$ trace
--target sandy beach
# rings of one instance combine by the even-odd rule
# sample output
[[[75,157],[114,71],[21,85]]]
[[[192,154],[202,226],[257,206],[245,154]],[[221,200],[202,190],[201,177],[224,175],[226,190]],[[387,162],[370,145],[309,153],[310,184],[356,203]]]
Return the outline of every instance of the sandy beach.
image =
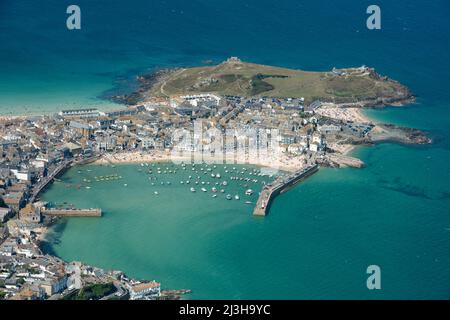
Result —
[[[199,153],[192,153],[178,154],[170,152],[163,152],[159,151],[146,153],[142,152],[125,152],[109,154],[105,154],[101,158],[94,162],[94,164],[114,164],[137,163],[171,162],[178,164],[192,162],[197,163],[206,162],[204,163],[227,164],[247,164],[270,168],[272,169],[293,172],[298,170],[305,166],[305,160],[304,156],[292,157],[280,152],[280,155],[270,156],[244,155],[240,156],[233,154],[228,154],[223,157],[214,157]]]
[[[347,144],[342,144],[332,143],[328,145],[328,147],[343,155],[347,155],[355,149],[356,147],[355,145]]]
[[[351,121],[361,123],[371,123],[372,121],[367,117],[363,114],[361,108],[346,108],[338,107],[333,104],[326,104],[316,110],[316,113],[322,116],[341,120],[346,121]]]

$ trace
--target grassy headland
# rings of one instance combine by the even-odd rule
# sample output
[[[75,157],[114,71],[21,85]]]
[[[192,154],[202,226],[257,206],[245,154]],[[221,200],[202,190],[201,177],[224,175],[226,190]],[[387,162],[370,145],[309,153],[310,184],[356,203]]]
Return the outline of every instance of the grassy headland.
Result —
[[[381,76],[373,69],[365,67],[334,70],[329,72],[312,72],[248,63],[235,59],[230,59],[216,66],[199,67],[180,69],[160,74],[156,82],[152,78],[152,86],[145,91],[145,96],[172,96],[188,94],[209,93],[216,93],[220,95],[233,95],[249,97],[255,96],[305,98],[305,104],[317,100],[338,103],[355,103],[363,101],[373,105],[392,104],[414,98],[408,88],[395,81]]]

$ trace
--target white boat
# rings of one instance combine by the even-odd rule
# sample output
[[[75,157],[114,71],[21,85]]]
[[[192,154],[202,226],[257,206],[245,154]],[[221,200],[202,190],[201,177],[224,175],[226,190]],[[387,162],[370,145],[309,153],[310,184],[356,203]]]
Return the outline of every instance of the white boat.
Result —
[[[220,174],[216,174],[216,178],[220,179],[221,177],[221,175]]]
[[[205,188],[201,188],[202,192],[207,192],[207,190]]]
[[[216,198],[217,196],[217,194],[213,194],[212,197],[212,198]]]
[[[180,184],[184,184],[184,181],[180,181]]]
[[[91,187],[90,186],[86,186],[86,189],[91,189]]]
[[[190,190],[192,192],[196,192],[195,188],[191,187]]]
[[[239,195],[235,195],[234,199],[235,198],[237,200],[241,199],[240,198]]]
[[[154,193],[155,195],[159,195],[159,194],[156,190]]]
[[[227,200],[231,200],[232,198],[233,197],[229,194],[227,194],[226,198]]]
[[[223,189],[221,189],[220,192],[223,193],[226,191]]]
[[[223,186],[227,186],[228,182],[227,184],[227,181],[223,181],[222,184]]]
[[[245,194],[249,196],[253,194],[253,190],[251,189],[247,189],[249,190],[246,190]]]
[[[125,184],[123,185],[126,187],[129,185]]]
[[[249,205],[254,203],[250,202],[252,201],[246,201],[245,204],[249,204]]]
[[[213,187],[212,190],[213,193],[217,193],[218,189],[217,191],[217,188]]]

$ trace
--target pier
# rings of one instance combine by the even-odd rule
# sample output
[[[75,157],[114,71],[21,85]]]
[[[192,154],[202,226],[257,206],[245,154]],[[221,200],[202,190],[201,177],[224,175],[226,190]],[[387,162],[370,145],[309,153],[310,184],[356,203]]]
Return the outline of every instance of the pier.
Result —
[[[283,176],[278,178],[271,183],[266,185],[261,192],[256,204],[253,214],[255,216],[265,216],[268,214],[271,203],[276,196],[288,188],[293,186],[302,180],[308,177],[317,172],[319,168],[317,164],[315,164],[298,171],[287,176]]]
[[[102,215],[102,210],[98,208],[81,209],[71,208],[45,208],[42,210],[42,214],[49,216],[60,217],[101,217]]]

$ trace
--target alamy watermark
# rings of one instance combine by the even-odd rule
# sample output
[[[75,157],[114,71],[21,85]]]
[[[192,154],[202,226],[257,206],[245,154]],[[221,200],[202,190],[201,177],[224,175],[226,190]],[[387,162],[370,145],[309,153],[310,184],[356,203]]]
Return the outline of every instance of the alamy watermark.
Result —
[[[171,140],[173,144],[171,154],[171,160],[175,163],[180,163],[185,161],[189,157],[193,163],[214,163],[218,164],[227,163],[238,163],[269,164],[272,168],[276,167],[280,164],[282,157],[282,150],[280,147],[280,134],[278,129],[269,129],[249,127],[241,128],[230,128],[222,131],[213,126],[209,126],[205,121],[198,120],[193,123],[191,130],[183,129],[178,129],[173,132]]]
[[[67,19],[66,21],[66,25],[69,30],[80,30],[81,28],[81,10],[79,6],[75,5],[71,5],[67,7],[66,13],[70,15]]]
[[[366,273],[370,275],[367,280],[366,285],[369,290],[380,290],[381,288],[381,269],[379,266],[375,265],[371,265],[367,267]]]
[[[371,5],[367,7],[366,13],[371,15],[367,18],[366,25],[369,30],[380,30],[381,28],[381,10],[379,6],[377,5]]]

